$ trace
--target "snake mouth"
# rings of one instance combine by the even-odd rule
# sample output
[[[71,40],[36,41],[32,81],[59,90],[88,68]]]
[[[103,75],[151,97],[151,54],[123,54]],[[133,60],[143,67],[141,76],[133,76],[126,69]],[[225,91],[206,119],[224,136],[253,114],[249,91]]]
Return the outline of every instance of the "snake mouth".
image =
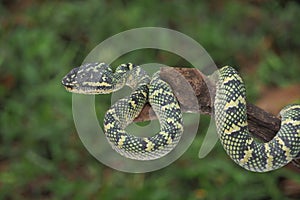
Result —
[[[73,92],[73,87],[71,86],[64,85],[64,87],[67,91],[72,92]]]
[[[93,95],[101,93],[101,90],[100,92],[94,89],[92,89],[88,87],[82,88],[84,87],[77,87],[74,85],[68,85],[63,84],[65,89],[69,92],[78,94]]]

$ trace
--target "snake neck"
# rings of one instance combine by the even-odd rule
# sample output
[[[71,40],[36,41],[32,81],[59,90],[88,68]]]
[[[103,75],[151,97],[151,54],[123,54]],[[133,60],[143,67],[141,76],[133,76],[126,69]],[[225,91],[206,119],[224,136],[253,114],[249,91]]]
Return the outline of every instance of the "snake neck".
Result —
[[[133,63],[126,63],[128,64],[123,64],[117,67],[117,68],[113,76],[114,76],[113,80],[115,80],[114,87],[113,91],[116,91],[120,89],[126,85],[130,87],[131,89],[135,90],[139,87],[144,87],[144,85],[148,85],[150,81],[150,77],[147,74],[140,66],[132,64]]]

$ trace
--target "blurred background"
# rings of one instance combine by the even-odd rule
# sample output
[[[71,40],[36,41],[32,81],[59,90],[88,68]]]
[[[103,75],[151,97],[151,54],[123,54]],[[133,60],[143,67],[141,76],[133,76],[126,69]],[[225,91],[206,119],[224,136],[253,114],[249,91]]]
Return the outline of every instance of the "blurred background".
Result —
[[[118,199],[122,200],[141,199],[161,200],[168,199],[185,199],[189,200],[206,199],[298,199],[300,195],[300,171],[290,165],[284,168],[264,174],[248,172],[231,161],[219,143],[207,157],[199,159],[198,154],[209,117],[202,116],[196,140],[182,157],[164,169],[144,174],[131,174],[119,172],[103,165],[90,155],[81,142],[77,134],[72,117],[72,95],[66,92],[60,83],[62,77],[72,68],[81,64],[86,55],[98,44],[107,38],[122,31],[138,27],[157,26],[177,30],[193,38],[205,48],[219,67],[226,65],[236,66],[246,82],[248,100],[268,111],[275,114],[286,104],[300,102],[300,24],[300,6],[297,1],[269,0],[182,1],[176,0],[128,1],[88,0],[90,1],[2,0],[0,4],[0,155],[0,199]],[[166,52],[154,50],[140,50],[117,59],[117,63],[128,62],[139,63],[156,62],[174,66],[187,65],[181,59]],[[102,113],[109,107],[110,101],[109,94],[98,98],[97,112]]]

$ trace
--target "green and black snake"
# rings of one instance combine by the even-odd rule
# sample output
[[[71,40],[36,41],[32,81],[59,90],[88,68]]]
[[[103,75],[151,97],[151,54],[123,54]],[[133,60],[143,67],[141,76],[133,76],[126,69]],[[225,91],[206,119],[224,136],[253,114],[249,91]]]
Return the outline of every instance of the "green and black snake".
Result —
[[[126,84],[132,88],[132,92],[129,96],[119,100],[107,111],[104,120],[104,129],[106,137],[113,148],[122,155],[129,158],[139,160],[152,160],[162,157],[171,151],[178,143],[183,132],[183,124],[182,115],[179,104],[169,85],[161,79],[158,72],[150,78],[143,69],[136,65],[130,63],[119,65],[114,72],[110,66],[104,63],[88,63],[73,69],[63,78],[62,83],[67,90],[74,93],[89,94],[99,94],[110,93],[120,89]],[[300,105],[293,104],[286,107],[280,112],[282,120],[281,127],[278,133],[270,142],[262,143],[255,141],[250,135],[248,129],[246,110],[245,91],[245,87],[241,78],[234,68],[227,66],[222,68],[217,72],[218,76],[218,80],[216,84],[216,93],[214,105],[214,115],[218,134],[222,144],[228,155],[238,164],[244,168],[251,171],[263,172],[277,169],[285,165],[300,154]],[[160,123],[160,131],[153,136],[147,137],[138,137],[127,133],[125,129],[138,115],[146,102],[150,103]]]
[[[129,96],[119,100],[107,111],[104,120],[104,131],[112,147],[123,156],[133,159],[142,160],[151,160],[159,158],[170,152],[178,143],[183,132],[182,114],[178,102],[173,93],[171,88],[165,81],[161,80],[158,73],[155,73],[151,79],[143,69],[130,63],[119,65],[114,73],[106,63],[94,63],[90,64],[86,64],[80,67],[74,69],[68,74],[64,78],[62,82],[68,91],[78,93],[89,94],[110,93],[120,89],[126,84],[134,90]],[[158,117],[160,124],[160,132],[151,137],[139,137],[129,134],[124,130],[139,114],[147,101],[151,104],[153,110]]]

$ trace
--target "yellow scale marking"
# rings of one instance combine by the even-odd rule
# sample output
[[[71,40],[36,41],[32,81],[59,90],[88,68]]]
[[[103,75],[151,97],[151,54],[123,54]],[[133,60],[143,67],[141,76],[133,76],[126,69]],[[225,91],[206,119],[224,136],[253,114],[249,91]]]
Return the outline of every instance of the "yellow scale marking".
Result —
[[[164,111],[168,109],[170,109],[178,106],[177,105],[177,104],[173,102],[174,103],[168,104],[166,105],[161,107],[161,110]]]
[[[112,85],[106,82],[83,82],[82,85],[93,86],[97,87],[98,86],[110,86]]]
[[[164,136],[164,137],[167,141],[167,144],[171,144],[172,143],[172,139],[169,135],[169,134],[163,131],[159,133]]]
[[[224,108],[225,109],[227,109],[231,107],[238,107],[239,105],[239,103],[246,104],[246,102],[244,98],[240,96],[236,99],[236,101],[231,100],[230,102],[227,102]]]
[[[107,130],[114,127],[114,124],[113,123],[109,123],[105,125],[104,124],[104,129]]]
[[[136,105],[135,101],[132,100],[130,101],[129,102],[133,108],[136,108],[137,104]]]
[[[273,162],[274,158],[270,153],[270,148],[269,143],[265,143],[264,145],[267,156],[267,160],[266,167],[269,171],[270,168],[271,170],[273,166]]]
[[[291,153],[290,155],[291,151],[288,147],[287,148],[284,142],[281,138],[275,136],[274,140],[275,138],[279,143],[280,144],[282,145],[282,149],[285,151],[285,155],[287,159],[287,160],[291,158]]]
[[[173,125],[175,121],[173,120],[175,119],[169,118],[166,120],[168,123],[173,123]]]
[[[253,138],[250,138],[246,140],[246,143],[249,145],[251,145],[253,141]]]
[[[300,121],[296,121],[291,119],[284,119],[286,120],[282,121],[282,123],[287,124],[291,124],[295,126],[300,125]]]
[[[300,105],[294,105],[294,106],[287,109],[284,111],[289,111],[289,110],[297,108],[300,109]]]
[[[234,80],[240,80],[238,81],[242,82],[242,78],[238,76],[232,76],[230,77],[226,77],[223,82],[223,83],[227,83]]]
[[[147,93],[143,91],[144,92],[141,92],[145,98],[147,95]]]
[[[242,129],[238,126],[234,124],[233,123],[232,127],[228,128],[230,129],[225,129],[224,132],[224,134],[231,134],[232,132],[236,132],[241,130]]]
[[[249,161],[249,160],[252,156],[253,149],[247,149],[249,150],[245,150],[244,153],[245,154],[243,159],[240,160],[240,163],[243,165]]]
[[[162,88],[158,89],[160,90],[155,90],[152,94],[151,96],[156,96],[162,94],[164,92]]]
[[[144,149],[149,152],[154,148],[155,144],[148,139],[146,138],[144,140],[146,143],[146,147],[148,148]]]
[[[126,139],[126,136],[122,135],[118,142],[118,147],[121,148]]]

